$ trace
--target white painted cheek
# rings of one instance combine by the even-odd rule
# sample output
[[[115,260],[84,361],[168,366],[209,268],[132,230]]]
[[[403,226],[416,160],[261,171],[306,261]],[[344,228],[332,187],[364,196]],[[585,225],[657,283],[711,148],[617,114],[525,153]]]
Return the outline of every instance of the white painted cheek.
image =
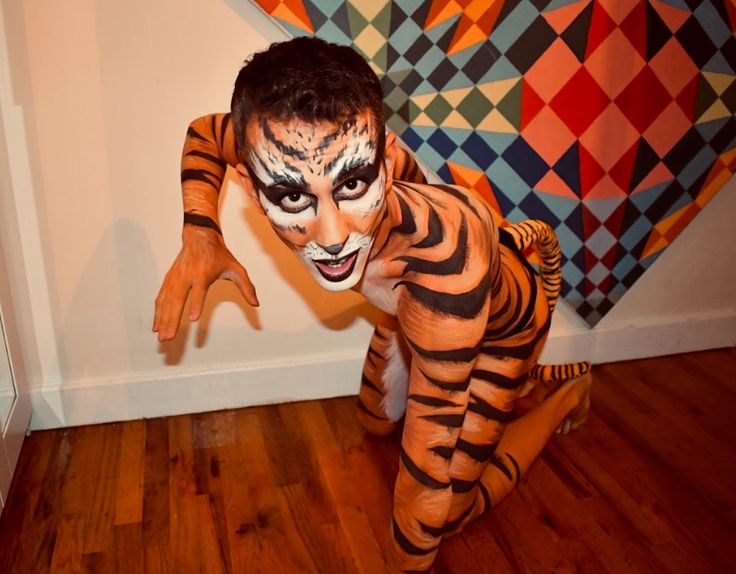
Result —
[[[363,233],[367,233],[371,232],[376,218],[380,211],[385,199],[383,177],[376,179],[365,194],[360,199],[352,201],[346,201],[341,203],[341,211],[353,221],[353,228]]]

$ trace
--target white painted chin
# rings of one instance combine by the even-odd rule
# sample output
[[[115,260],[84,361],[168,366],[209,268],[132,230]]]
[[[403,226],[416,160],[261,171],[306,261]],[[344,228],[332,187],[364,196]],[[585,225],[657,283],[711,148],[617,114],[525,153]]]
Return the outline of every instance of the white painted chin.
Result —
[[[362,277],[367,261],[370,250],[370,245],[349,252],[335,259],[319,259],[306,257],[302,254],[301,258],[310,273],[321,287],[327,290],[335,292],[344,291],[350,289],[356,285]]]

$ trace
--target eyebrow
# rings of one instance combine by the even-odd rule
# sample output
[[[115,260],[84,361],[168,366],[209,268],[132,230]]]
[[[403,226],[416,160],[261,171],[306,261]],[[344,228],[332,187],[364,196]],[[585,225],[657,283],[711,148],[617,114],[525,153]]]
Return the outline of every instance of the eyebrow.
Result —
[[[360,177],[366,180],[367,183],[371,183],[378,177],[378,169],[376,161],[364,161],[360,163],[347,163],[342,169],[333,179],[333,185],[335,185],[353,177]]]

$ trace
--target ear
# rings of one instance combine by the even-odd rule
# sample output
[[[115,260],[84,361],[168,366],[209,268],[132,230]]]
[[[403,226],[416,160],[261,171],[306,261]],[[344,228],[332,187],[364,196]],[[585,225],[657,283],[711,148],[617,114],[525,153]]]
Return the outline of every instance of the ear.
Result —
[[[386,171],[386,190],[389,190],[392,185],[393,181],[394,168],[396,160],[396,148],[397,150],[396,135],[391,131],[387,131],[385,138],[384,163]]]
[[[244,164],[238,163],[235,169],[237,172],[242,185],[246,193],[256,207],[263,213],[266,213],[260,201],[258,192]]]

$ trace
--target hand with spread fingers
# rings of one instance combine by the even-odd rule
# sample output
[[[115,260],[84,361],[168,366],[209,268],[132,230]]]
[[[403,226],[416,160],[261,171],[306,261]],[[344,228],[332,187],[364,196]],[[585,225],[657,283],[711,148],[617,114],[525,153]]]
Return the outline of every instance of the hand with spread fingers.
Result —
[[[202,311],[206,294],[211,284],[218,279],[226,279],[232,281],[238,288],[247,302],[255,307],[259,304],[255,289],[246,271],[227,248],[221,235],[213,230],[191,225],[184,225],[182,248],[165,277],[155,302],[155,312],[152,330],[158,333],[158,341],[172,340],[177,334],[187,297],[191,292],[188,318],[191,322],[198,320]]]

